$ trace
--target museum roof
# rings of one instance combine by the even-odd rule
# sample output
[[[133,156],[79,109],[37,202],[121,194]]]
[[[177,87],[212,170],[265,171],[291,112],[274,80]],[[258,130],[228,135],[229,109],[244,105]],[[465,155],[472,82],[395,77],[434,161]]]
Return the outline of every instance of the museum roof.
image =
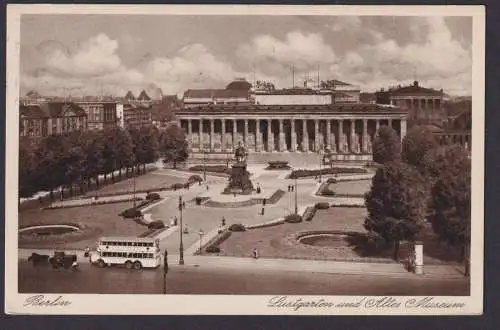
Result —
[[[20,105],[19,109],[21,115],[27,117],[31,118],[35,118],[62,117],[65,113],[70,112],[77,116],[86,116],[86,113],[81,107],[74,103],[56,102],[51,102],[40,105]]]
[[[442,90],[437,90],[429,88],[420,87],[418,81],[414,81],[412,85],[400,87],[393,89],[392,88],[389,92],[394,96],[402,96],[409,95],[407,96],[420,95],[429,95],[440,96],[444,95]]]
[[[312,114],[319,113],[339,113],[343,112],[347,113],[352,112],[381,112],[404,113],[408,112],[398,107],[375,104],[357,103],[348,103],[344,104],[312,105],[234,105],[203,105],[180,109],[175,112],[179,115],[188,114],[209,114],[220,113],[237,114],[260,113],[270,114],[271,113],[290,113],[303,112]]]
[[[231,89],[188,89],[184,94],[184,98],[249,98],[249,90]]]

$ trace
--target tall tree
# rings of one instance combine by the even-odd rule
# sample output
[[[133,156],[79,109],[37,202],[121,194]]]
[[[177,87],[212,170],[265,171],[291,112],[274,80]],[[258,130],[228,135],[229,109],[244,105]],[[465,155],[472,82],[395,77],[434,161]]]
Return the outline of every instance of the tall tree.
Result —
[[[385,164],[385,163],[399,160],[401,156],[401,145],[400,138],[392,127],[386,126],[385,125],[380,127],[378,131],[378,135],[375,139],[372,146],[373,156],[373,161],[380,164]]]
[[[416,169],[400,161],[386,163],[383,167],[378,169],[372,180],[372,185],[371,189],[365,196],[365,203],[369,214],[365,220],[364,227],[370,232],[376,233],[383,238],[388,243],[394,243],[394,256],[395,260],[399,260],[399,242],[402,240],[413,240],[416,234],[421,230],[426,210],[426,198],[427,192],[426,185],[422,176]]]
[[[87,171],[87,157],[86,153],[87,139],[86,133],[82,131],[74,131],[64,135],[65,145],[65,156],[64,161],[66,165],[65,174],[65,183],[70,189],[70,194],[73,195],[73,189],[75,183],[80,187],[80,192],[82,192],[84,178]]]
[[[159,133],[157,129],[153,126],[145,126],[138,129],[134,128],[128,129],[134,146],[133,150],[135,157],[136,163],[143,166],[143,170],[145,173],[145,164],[154,162],[158,159],[159,153],[158,154],[159,146]]]
[[[116,159],[115,170],[119,170],[119,174],[121,177],[121,170],[125,168],[132,167],[136,163],[135,156],[133,150],[134,145],[131,137],[128,131],[122,128],[118,128],[113,130],[115,135],[116,147]]]
[[[161,136],[160,141],[160,151],[163,155],[166,162],[173,162],[173,167],[176,168],[176,163],[184,161],[189,157],[188,149],[188,145],[185,134],[181,127],[177,125],[170,125],[166,129]]]
[[[94,179],[97,187],[99,186],[99,175],[103,173],[104,159],[104,155],[103,153],[105,141],[105,136],[103,132],[87,131],[84,135],[84,150],[83,152],[85,156],[85,168],[83,176],[87,183],[88,188],[90,187],[91,179]]]
[[[465,259],[465,273],[469,274],[468,249],[470,245],[471,209],[471,164],[465,151],[459,147],[448,147],[440,156],[436,161],[440,164],[437,179],[431,191],[431,210],[429,218],[434,230],[439,237],[448,244],[461,250],[462,259]]]
[[[21,138],[19,142],[19,198],[26,198],[30,197],[37,191],[36,172],[36,164],[34,156],[34,152],[33,147],[27,139]]]
[[[50,196],[53,200],[53,191],[65,183],[65,168],[66,166],[64,156],[65,158],[65,144],[64,137],[60,135],[50,135],[43,139],[35,152],[35,159],[37,159],[39,163],[38,180],[40,190],[46,190],[50,191]]]
[[[403,140],[402,147],[402,159],[407,163],[416,167],[421,173],[427,173],[432,165],[433,161],[433,151],[439,146],[437,140],[430,130],[425,126],[414,126],[408,133]]]

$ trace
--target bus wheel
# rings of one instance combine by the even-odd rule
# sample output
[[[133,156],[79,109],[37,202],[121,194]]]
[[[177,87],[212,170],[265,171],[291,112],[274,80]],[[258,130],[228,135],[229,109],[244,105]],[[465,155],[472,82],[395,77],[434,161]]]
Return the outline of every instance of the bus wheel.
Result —
[[[140,270],[142,268],[142,264],[138,261],[135,261],[133,265],[135,270]]]
[[[128,269],[132,269],[133,265],[131,261],[126,261],[125,263],[125,267]]]
[[[97,262],[97,266],[100,268],[104,268],[105,266],[105,262],[101,259],[100,258]]]

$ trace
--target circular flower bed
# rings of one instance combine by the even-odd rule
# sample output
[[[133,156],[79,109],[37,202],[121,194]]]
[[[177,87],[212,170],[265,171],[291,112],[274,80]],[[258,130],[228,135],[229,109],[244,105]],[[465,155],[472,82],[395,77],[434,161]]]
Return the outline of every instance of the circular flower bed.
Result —
[[[19,244],[56,244],[70,242],[74,242],[89,238],[89,237],[98,236],[102,231],[98,228],[89,227],[81,224],[70,223],[58,224],[46,224],[43,223],[31,225],[26,227],[19,228]]]
[[[19,233],[22,235],[39,236],[60,235],[80,230],[80,228],[76,226],[70,225],[39,225],[37,226],[31,226],[19,229]]]

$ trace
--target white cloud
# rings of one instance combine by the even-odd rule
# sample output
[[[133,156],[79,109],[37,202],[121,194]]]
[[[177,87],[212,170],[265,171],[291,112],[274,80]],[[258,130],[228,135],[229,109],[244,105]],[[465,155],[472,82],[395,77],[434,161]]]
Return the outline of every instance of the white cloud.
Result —
[[[118,48],[118,41],[110,39],[106,34],[100,34],[91,38],[85,42],[72,53],[69,54],[57,48],[52,51],[47,53],[45,58],[45,62],[47,69],[78,76],[96,76],[114,72],[120,69],[121,65],[121,61],[116,52]]]
[[[332,48],[325,43],[321,34],[313,33],[306,34],[299,31],[294,31],[287,34],[285,39],[281,40],[269,35],[261,35],[256,37],[249,43],[240,46],[237,51],[240,57],[251,62],[260,64],[263,62],[274,63],[278,63],[282,65],[294,65],[299,68],[303,68],[320,63],[329,63],[335,60],[335,54]]]
[[[234,46],[236,57],[231,60],[246,64],[247,72],[239,72],[228,59],[215,55],[205,44],[194,43],[180,49],[171,56],[163,57],[149,53],[139,61],[130,58],[128,63],[135,63],[131,68],[124,64],[118,52],[120,48],[135,48],[140,42],[135,35],[124,35],[117,41],[102,33],[95,35],[72,50],[56,41],[48,41],[32,49],[30,66],[23,67],[21,81],[24,91],[34,89],[43,94],[62,94],[63,87],[73,88],[84,87],[87,94],[97,95],[101,85],[107,93],[123,96],[128,89],[136,93],[152,84],[161,88],[165,94],[180,93],[189,88],[220,88],[236,77],[244,77],[252,81],[254,70],[256,80],[272,81],[278,87],[289,87],[291,83],[291,64],[295,66],[295,83],[300,86],[305,75],[316,71],[316,65],[321,65],[321,79],[338,79],[360,85],[362,89],[370,91],[391,85],[403,84],[412,81],[414,69],[421,85],[437,88],[456,93],[471,93],[471,51],[454,39],[443,18],[420,18],[415,22],[419,29],[408,35],[407,42],[392,39],[375,28],[365,28],[360,17],[347,17],[337,19],[328,27],[331,34],[330,45],[321,33],[310,33],[296,30],[289,32],[281,38],[268,34],[259,35],[248,41]],[[371,42],[352,42],[348,48],[340,47],[349,36],[358,35],[363,31],[363,36]]]
[[[209,87],[214,85],[223,86],[238,75],[234,70],[230,64],[217,58],[202,44],[192,44],[182,48],[172,57],[158,57],[153,59],[145,66],[144,70],[147,77],[153,81],[168,93],[176,93],[189,88],[194,88],[201,86]]]
[[[386,38],[376,31],[371,32],[376,43],[367,45],[363,45],[357,49],[349,52],[341,59],[339,64],[330,67],[330,72],[337,75],[341,78],[355,82],[368,90],[372,90],[391,85],[403,84],[412,80],[415,75],[422,85],[449,90],[464,92],[471,89],[471,54],[469,50],[463,47],[461,43],[453,39],[451,33],[442,17],[422,18],[420,24],[425,24],[429,32],[424,42],[411,42],[400,46],[395,40]]]

